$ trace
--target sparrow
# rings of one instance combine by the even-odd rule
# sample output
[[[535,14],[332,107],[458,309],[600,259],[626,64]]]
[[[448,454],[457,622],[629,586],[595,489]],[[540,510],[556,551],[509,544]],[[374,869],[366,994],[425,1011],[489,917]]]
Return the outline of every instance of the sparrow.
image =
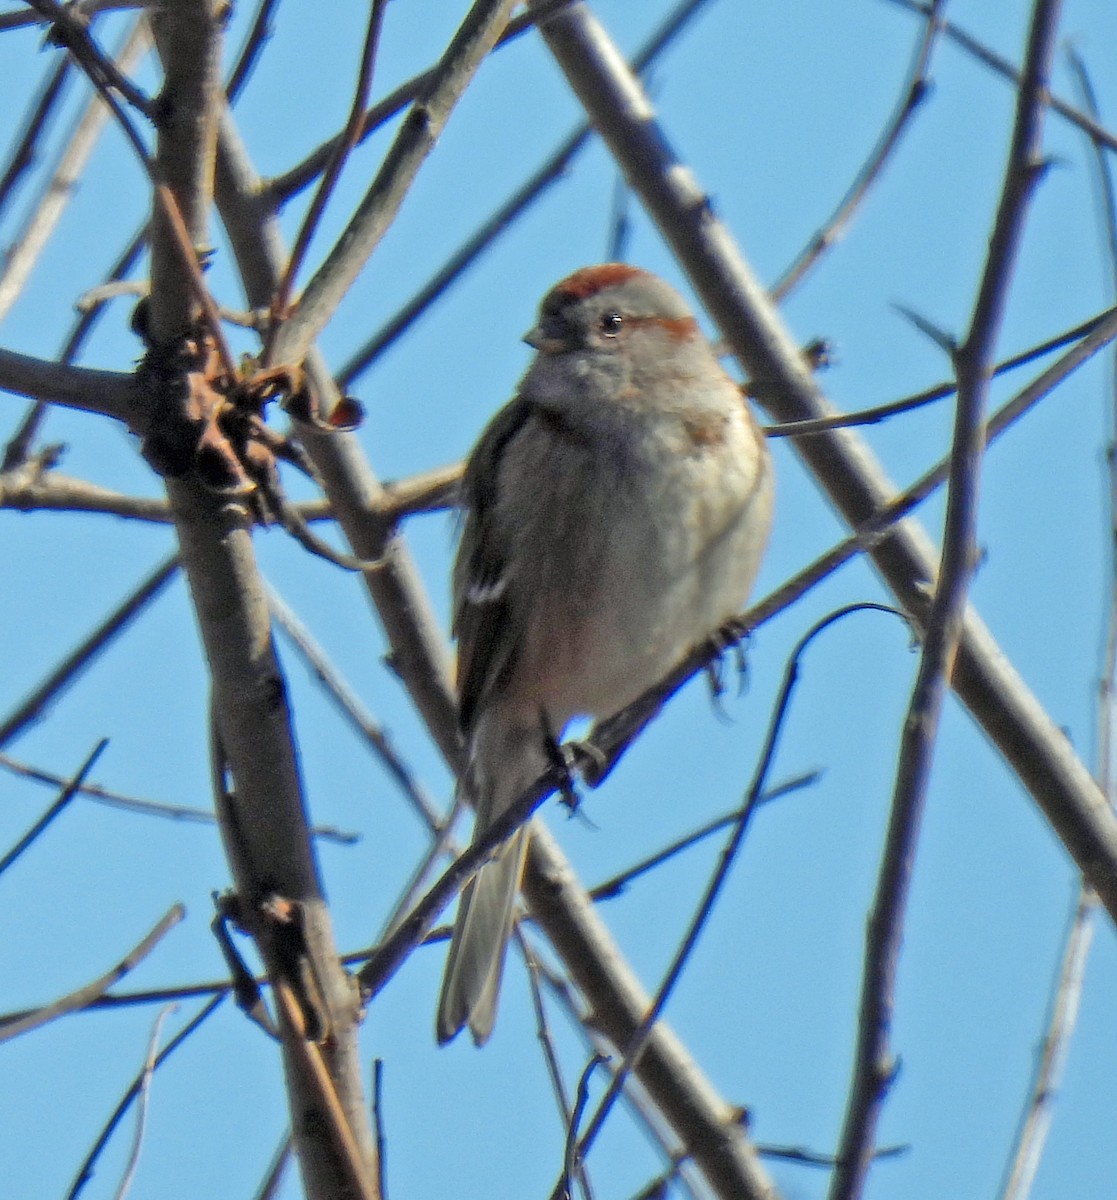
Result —
[[[580,269],[548,291],[525,341],[537,352],[514,397],[494,416],[467,460],[462,485],[463,520],[453,575],[453,627],[458,649],[458,719],[469,757],[465,785],[476,810],[476,838],[553,762],[553,746],[572,717],[606,720],[664,677],[684,656],[742,610],[756,576],[772,520],[773,478],[766,442],[738,383],[726,373],[683,298],[661,278],[625,263],[609,263]],[[461,894],[437,1011],[436,1037],[445,1044],[467,1024],[478,1046],[490,1036],[530,831],[526,825],[509,838],[480,869]]]

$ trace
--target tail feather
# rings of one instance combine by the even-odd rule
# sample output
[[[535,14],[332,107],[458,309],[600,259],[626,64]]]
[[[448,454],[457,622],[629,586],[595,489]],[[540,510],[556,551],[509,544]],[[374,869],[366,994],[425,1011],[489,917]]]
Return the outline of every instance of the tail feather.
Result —
[[[451,1040],[468,1023],[476,1045],[483,1045],[492,1031],[508,942],[511,932],[515,901],[522,874],[529,834],[527,827],[519,829],[500,850],[492,861],[485,864],[464,890],[460,902],[438,1006],[436,1032],[440,1044]]]

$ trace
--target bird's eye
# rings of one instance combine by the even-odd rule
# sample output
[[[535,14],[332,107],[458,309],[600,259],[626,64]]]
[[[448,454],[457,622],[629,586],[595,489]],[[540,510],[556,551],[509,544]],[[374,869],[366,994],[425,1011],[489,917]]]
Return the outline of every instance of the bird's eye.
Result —
[[[605,336],[610,337],[616,337],[623,325],[623,318],[618,312],[611,312],[604,315],[601,320],[600,325],[601,329]]]

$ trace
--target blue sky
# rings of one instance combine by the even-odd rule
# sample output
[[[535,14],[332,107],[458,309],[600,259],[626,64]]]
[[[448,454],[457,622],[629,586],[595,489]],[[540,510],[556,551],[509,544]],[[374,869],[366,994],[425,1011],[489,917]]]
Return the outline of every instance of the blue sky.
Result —
[[[818,767],[821,782],[761,811],[667,1016],[724,1096],[748,1108],[758,1142],[831,1151],[845,1104],[863,941],[905,705],[918,658],[896,619],[868,612],[843,620],[809,649],[773,773],[778,780]],[[994,1196],[1024,1096],[1076,883],[1068,859],[1029,798],[964,712],[948,703],[917,867],[899,984],[893,1046],[903,1061],[879,1134],[908,1152],[874,1168],[871,1200]],[[761,279],[770,284],[824,220],[867,153],[898,96],[918,30],[914,17],[884,0],[788,5],[714,0],[654,71],[653,89],[668,137],[708,191]],[[849,232],[781,308],[797,338],[827,337],[836,359],[821,381],[836,405],[852,411],[920,390],[950,373],[942,352],[895,311],[899,303],[959,335],[970,315],[1011,129],[1013,91],[946,42],[933,59],[934,91]],[[1100,359],[1081,371],[990,449],[983,475],[979,538],[985,553],[972,598],[1004,650],[1088,764],[1096,761],[1096,696],[1109,576],[1104,450],[1110,434],[1108,365]],[[189,916],[126,983],[140,989],[222,977],[208,897],[229,882],[215,830],[136,816],[81,801],[1,881],[0,1010],[40,1004],[105,971],[176,900]],[[616,170],[593,143],[560,182],[353,388],[368,412],[359,437],[378,473],[390,479],[459,459],[527,365],[520,338],[550,283],[605,254]],[[361,1049],[384,1060],[389,1192],[399,1195],[546,1196],[561,1162],[562,1132],[544,1076],[522,969],[510,969],[496,1035],[481,1053],[463,1041],[437,1051],[431,1029],[442,951],[417,952],[369,1012]],[[736,803],[747,784],[789,650],[814,620],[841,604],[884,595],[870,568],[852,563],[751,640],[748,687],[719,721],[699,680],[678,697],[576,820],[549,804],[546,818],[583,878],[592,884]],[[540,41],[529,35],[485,63],[391,230],[320,342],[334,366],[383,323],[579,120],[578,110]],[[9,752],[65,775],[106,735],[96,780],[123,793],[206,806],[205,679],[184,586],[178,580]],[[134,1198],[252,1194],[285,1124],[278,1058],[263,1037],[227,1005],[156,1076]],[[2,694],[13,703],[173,547],[170,531],[107,518],[0,513],[7,584],[0,592]],[[13,1197],[59,1196],[146,1050],[154,1008],[72,1016],[0,1049],[8,1097],[0,1158]],[[282,638],[310,806],[317,821],[360,832],[360,842],[319,851],[341,946],[371,941],[425,842],[383,770],[335,715]],[[999,348],[1011,354],[1079,322],[1112,302],[1085,139],[1053,117],[1045,141],[1054,165],[1036,194]],[[272,43],[237,109],[244,136],[262,174],[284,170],[343,122],[363,30],[363,6],[285,0]],[[433,795],[448,800],[452,784],[382,656],[385,645],[357,581],[272,531],[257,539],[266,575],[318,637]],[[1110,1025],[1117,964],[1111,923],[1101,919],[1087,970],[1080,1020],[1034,1200],[1103,1200],[1117,1172],[1117,1053]],[[144,191],[122,138],[110,131],[20,302],[0,327],[2,346],[51,358],[63,342],[73,294],[95,284],[143,215]],[[632,964],[650,984],[662,973],[717,855],[716,841],[687,853],[607,905],[605,915]],[[778,519],[757,592],[765,593],[839,537],[841,527],[785,440],[775,444]],[[93,417],[53,413],[45,436],[68,444],[65,471],[125,491],[155,495],[159,484],[124,433]],[[391,4],[373,91],[379,96],[438,57],[461,6]],[[895,480],[906,484],[947,450],[951,412],[943,404],[862,431]],[[1067,2],[1060,31],[1092,68],[1103,115],[1117,125],[1116,12],[1104,0]],[[589,1161],[598,1196],[629,1196],[660,1167],[640,1133],[619,1113]],[[947,15],[1013,62],[1023,53],[1027,5],[952,0]],[[453,523],[440,515],[410,521],[406,534],[444,620]],[[340,229],[389,143],[389,128],[354,155],[310,257],[314,263]],[[52,60],[31,31],[0,34],[0,78],[22,98]],[[635,50],[671,6],[606,0],[595,7],[625,51]],[[10,845],[50,799],[39,786],[1,776],[0,846]],[[140,351],[118,300],[81,360],[127,370]],[[655,229],[634,203],[628,259],[686,285]],[[769,1168],[786,1197],[825,1196],[825,1172],[775,1161]],[[111,1196],[128,1150],[120,1132],[85,1195]],[[233,307],[242,302],[220,230],[213,287]],[[585,1053],[559,1017],[555,1034],[574,1081]],[[25,190],[0,224],[6,246],[32,196]],[[1027,370],[993,386],[996,403],[1031,376]],[[932,500],[919,515],[937,538],[942,505]],[[1060,55],[1055,91],[1077,97]],[[251,13],[244,7],[230,29],[230,56]],[[18,419],[23,403],[4,395],[5,429]],[[197,1010],[192,1000],[166,1021],[170,1033]],[[294,1170],[282,1195],[300,1195]]]

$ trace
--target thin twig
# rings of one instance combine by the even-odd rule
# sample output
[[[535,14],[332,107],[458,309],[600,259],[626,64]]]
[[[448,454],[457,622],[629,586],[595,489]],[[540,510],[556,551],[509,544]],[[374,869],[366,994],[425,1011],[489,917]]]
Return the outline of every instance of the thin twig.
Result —
[[[1090,136],[1094,169],[1093,173],[1099,204],[1099,221],[1107,252],[1111,292],[1117,296],[1117,191],[1103,145],[1096,137]],[[1096,120],[1100,120],[1099,102],[1084,59],[1072,47],[1068,51],[1069,63],[1079,85],[1083,103],[1090,116]],[[1117,380],[1115,380],[1113,390],[1115,403],[1117,401]],[[1113,367],[1117,371],[1117,357],[1113,362]]]
[[[944,381],[916,394],[870,408],[834,416],[763,426],[765,435],[770,438],[807,436],[836,429],[875,424],[896,415],[911,411],[954,395],[957,389],[956,381]],[[1062,333],[1035,345],[998,363],[991,372],[991,377],[998,377],[1092,333],[1117,310],[1110,308]],[[763,387],[750,381],[747,392],[756,398],[763,394]]]
[[[551,767],[527,789],[451,863],[409,914],[379,944],[366,964],[357,974],[357,979],[366,1002],[375,997],[395,974],[411,952],[429,933],[443,910],[498,847],[531,817],[531,813],[565,781],[556,767]]]
[[[131,1083],[118,1103],[80,1167],[67,1194],[66,1200],[75,1200],[88,1181],[92,1178],[96,1162],[117,1126],[138,1094],[143,1081],[142,1072]],[[225,998],[223,994],[214,997],[206,1003],[192,1019],[164,1046],[155,1059],[153,1070],[157,1070],[174,1052],[221,1004]]]
[[[95,746],[72,779],[67,782],[58,797],[7,853],[0,857],[0,874],[6,871],[34,842],[45,830],[65,809],[77,793],[83,781],[108,744],[108,739],[103,738]]]
[[[19,181],[33,165],[38,155],[37,145],[44,137],[49,122],[59,108],[65,87],[71,75],[72,65],[68,58],[62,58],[49,73],[46,80],[33,102],[24,121],[20,135],[9,156],[7,165],[0,176],[0,216],[13,199]]]
[[[594,1054],[585,1065],[579,1077],[566,1133],[564,1145],[562,1175],[553,1195],[561,1200],[571,1200],[570,1180],[576,1175],[581,1177],[587,1174],[578,1134],[582,1119],[589,1102],[589,1085],[593,1074],[599,1066],[606,1065],[609,1061],[608,1055]]]
[[[329,199],[339,179],[346,161],[359,140],[363,115],[371,89],[374,65],[381,32],[386,0],[371,0],[364,43],[349,115],[330,161],[322,175],[317,189],[297,234],[284,272],[273,297],[270,322],[261,357],[264,362],[271,361],[271,348],[282,324],[286,320],[296,278]]]
[[[4,746],[41,717],[45,709],[78,674],[126,628],[166,586],[178,569],[178,556],[171,556],[161,564],[129,594],[123,602],[112,612],[72,651],[47,676],[15,709],[7,718],[0,721],[0,747]]]
[[[998,1200],[1028,1200],[1053,1118],[1053,1110],[1077,1018],[1087,960],[1093,936],[1097,903],[1091,892],[1081,892],[1065,939],[1062,960],[1056,975],[1046,1019],[1046,1026],[1028,1095],[1000,1191]]]
[[[255,16],[248,32],[241,50],[238,54],[226,85],[226,97],[229,104],[234,105],[246,85],[264,47],[271,36],[273,14],[279,0],[259,0]]]
[[[664,1118],[643,1088],[629,1086],[623,1093],[624,1102],[649,1143],[669,1166],[665,1175],[675,1179],[680,1189],[692,1200],[699,1200],[701,1189],[695,1186],[686,1168],[690,1158],[675,1139],[674,1145],[669,1144],[670,1129],[665,1129]],[[540,956],[531,952],[537,979],[546,986],[553,1002],[558,1005],[592,1057],[595,1053],[602,1059],[605,1071],[611,1071],[610,1054],[613,1048],[579,1005],[573,985],[566,977],[558,975]]]
[[[774,1158],[807,1166],[832,1169],[837,1165],[837,1161],[833,1155],[824,1154],[801,1147],[782,1146],[758,1143],[757,1150],[760,1155],[767,1158]],[[903,1156],[909,1152],[910,1146],[903,1144],[877,1148],[874,1153],[874,1161]]]
[[[47,1005],[0,1024],[0,1043],[22,1035],[62,1016],[89,1008],[104,995],[107,989],[120,980],[146,958],[158,943],[185,915],[185,907],[176,903],[160,920],[137,946],[109,971],[94,981]]]
[[[157,1057],[157,1047],[163,1023],[175,1009],[176,1005],[166,1005],[158,1015],[153,1026],[143,1067],[137,1100],[134,1133],[123,1175],[114,1196],[114,1200],[124,1200],[131,1187],[139,1162],[147,1121],[147,1114],[151,1083]]]
[[[513,936],[526,965],[537,1040],[540,1046],[546,1071],[564,1130],[570,1129],[572,1107],[562,1075],[558,1054],[548,1021],[542,994],[542,981],[543,973],[540,962],[525,934],[521,922],[517,920],[513,924]]]
[[[771,288],[773,299],[782,300],[792,291],[832,244],[840,238],[874,183],[880,177],[887,162],[897,149],[916,112],[928,95],[930,86],[928,76],[932,53],[941,29],[941,12],[946,0],[932,0],[931,9],[916,47],[900,101],[866,161],[829,218]]]
[[[741,819],[742,807],[738,808],[713,819],[611,877],[589,889],[590,896],[597,902],[614,899],[627,889],[631,883],[681,853]],[[797,790],[813,786],[821,777],[821,771],[810,771],[769,789],[756,799],[756,806],[760,807]]]
[[[291,1160],[293,1147],[291,1135],[289,1130],[282,1138],[274,1154],[268,1169],[253,1200],[275,1200],[287,1166]]]
[[[623,1058],[578,1142],[578,1158],[584,1157],[600,1132],[667,1001],[673,991],[711,913],[729,872],[739,853],[751,818],[763,793],[799,674],[802,656],[814,639],[836,622],[853,613],[863,611],[889,612],[905,619],[897,610],[877,603],[861,602],[843,607],[816,622],[798,642],[791,653],[753,777],[726,844],[687,929],[649,1009],[634,1035],[623,1048]],[[551,1198],[556,1200],[560,1193],[557,1187]]]
[[[444,858],[453,859],[461,852],[461,846],[453,836],[456,820],[463,806],[462,796],[458,794],[445,818],[429,828],[431,840],[422,856],[411,870],[387,916],[383,921],[378,939],[382,940],[394,931],[407,914],[413,909],[424,889],[429,887],[431,877],[438,863]]]
[[[113,791],[99,785],[86,783],[77,788],[77,796],[117,809],[180,822],[214,825],[217,819],[214,813],[208,809],[140,798]],[[54,787],[65,786],[66,780],[56,774],[21,762],[6,754],[0,753],[0,767],[10,773],[37,783]],[[361,839],[358,833],[340,829],[334,826],[314,825],[311,831],[316,839],[343,845],[354,845]]]
[[[883,1102],[896,1071],[889,1038],[903,928],[918,836],[929,783],[943,702],[961,638],[964,608],[976,557],[976,526],[979,474],[984,445],[983,413],[994,347],[1023,230],[1027,204],[1042,171],[1040,155],[1044,96],[1060,7],[1059,0],[1035,0],[1026,60],[1002,191],[968,335],[955,356],[958,392],[943,547],[937,585],[926,625],[920,664],[902,734],[891,813],[868,929],[853,1072],[837,1157],[839,1163],[831,1181],[830,1200],[854,1200],[861,1196],[872,1160],[873,1141]]]
[[[463,92],[502,31],[517,0],[475,0],[469,13],[448,47],[431,82],[414,103],[382,165],[351,221],[306,287],[298,309],[282,327],[272,346],[268,363],[301,362],[394,219],[405,196]]]
[[[111,267],[106,281],[123,280],[137,264],[147,240],[148,224],[146,219],[129,240]],[[67,363],[74,361],[86,339],[92,331],[104,307],[99,305],[89,311],[81,312],[67,338],[59,357],[60,361]]]
[[[339,712],[372,749],[384,768],[428,829],[435,830],[441,827],[441,818],[435,803],[395,748],[388,733],[367,709],[312,635],[274,588],[265,584],[268,604],[273,617],[320,683]]]

